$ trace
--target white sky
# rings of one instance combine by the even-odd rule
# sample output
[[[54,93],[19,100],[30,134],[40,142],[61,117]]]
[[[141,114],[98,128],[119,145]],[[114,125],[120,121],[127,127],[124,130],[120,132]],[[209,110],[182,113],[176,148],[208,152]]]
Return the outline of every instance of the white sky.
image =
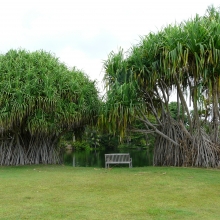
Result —
[[[139,43],[140,36],[146,35],[151,31],[155,32],[168,24],[183,21],[195,16],[197,13],[203,16],[208,6],[213,5],[216,7],[220,6],[219,0],[202,0],[198,1],[188,0],[110,0],[0,0],[0,53],[5,53],[9,50],[22,48],[31,51],[42,49],[46,51],[51,52],[69,67],[75,66],[79,69],[83,70],[92,80],[96,79],[99,83],[99,88],[102,92],[102,86],[101,82],[103,77],[102,65],[103,61],[107,59],[108,55],[112,50],[116,51],[120,46],[126,50],[133,44]]]

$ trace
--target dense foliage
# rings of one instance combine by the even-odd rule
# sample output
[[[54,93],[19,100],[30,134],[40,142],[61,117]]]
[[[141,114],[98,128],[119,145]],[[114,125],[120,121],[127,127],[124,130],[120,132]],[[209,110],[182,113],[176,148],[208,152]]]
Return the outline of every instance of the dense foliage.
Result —
[[[1,130],[0,151],[0,165],[46,163],[60,163],[61,159],[57,145],[61,135],[70,130],[75,131],[80,129],[86,124],[94,122],[98,112],[99,101],[97,91],[93,82],[82,72],[74,68],[70,70],[67,67],[51,54],[43,51],[29,52],[22,50],[11,50],[5,54],[0,55],[0,126]]]
[[[131,50],[125,53],[121,50],[117,53],[111,53],[104,64],[106,73],[105,80],[108,90],[106,100],[106,104],[103,110],[103,114],[100,118],[99,123],[103,125],[113,132],[119,131],[122,136],[129,130],[140,131],[146,134],[156,135],[154,158],[154,165],[196,166],[213,167],[219,166],[219,154],[220,150],[219,143],[219,132],[220,78],[220,11],[212,7],[209,7],[206,14],[202,16],[197,15],[193,18],[183,22],[181,24],[169,25],[156,33],[152,33],[142,38],[139,44],[131,48]],[[174,90],[177,94],[177,115],[182,117],[173,118],[169,108],[169,100]],[[142,130],[134,128],[133,123],[137,119],[145,124],[145,129]],[[152,123],[147,116],[154,116],[156,123]],[[192,103],[193,110],[191,115],[190,113],[189,106]],[[182,112],[180,115],[180,108]]]

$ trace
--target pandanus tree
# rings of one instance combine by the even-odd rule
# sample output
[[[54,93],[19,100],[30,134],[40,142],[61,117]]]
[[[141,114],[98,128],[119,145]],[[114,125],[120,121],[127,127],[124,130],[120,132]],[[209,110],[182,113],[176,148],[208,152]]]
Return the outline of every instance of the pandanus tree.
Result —
[[[111,53],[104,64],[106,74],[104,79],[108,88],[106,99],[106,104],[103,109],[103,113],[99,120],[99,123],[109,128],[110,131],[118,131],[123,135],[128,130],[138,131],[147,134],[156,135],[154,155],[154,165],[161,165],[215,167],[219,165],[219,131],[220,71],[220,12],[213,7],[209,7],[205,15],[196,17],[179,24],[169,25],[156,33],[152,33],[142,38],[140,43],[132,47],[126,54],[121,50],[117,53]],[[173,96],[174,90],[177,95],[177,100],[178,116],[176,120],[172,118],[169,109],[170,96]],[[146,129],[139,130],[132,127],[134,120],[142,121]],[[153,115],[157,123],[153,123],[148,119],[148,115]],[[190,114],[189,106],[192,102],[193,114]],[[187,117],[187,123],[184,123],[185,114]],[[181,118],[180,111],[180,106],[183,113]]]
[[[12,165],[35,164],[43,163],[46,164],[54,164],[62,162],[60,151],[58,147],[59,138],[66,132],[71,131],[76,132],[86,125],[95,122],[98,112],[99,101],[97,92],[94,82],[90,81],[86,75],[75,68],[69,69],[55,57],[51,54],[43,51],[29,52],[22,50],[11,50],[4,54],[0,55],[0,156],[0,165]]]

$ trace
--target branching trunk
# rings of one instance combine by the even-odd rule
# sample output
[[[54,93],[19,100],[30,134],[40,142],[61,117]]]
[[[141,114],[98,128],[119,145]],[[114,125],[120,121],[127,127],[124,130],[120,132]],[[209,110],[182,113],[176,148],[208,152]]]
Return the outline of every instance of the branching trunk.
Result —
[[[182,106],[183,104],[184,110],[185,110],[187,114],[187,118],[188,120],[190,133],[192,133],[193,125],[192,127],[192,122],[188,107],[185,99],[181,88],[180,85],[178,78],[175,76],[177,89],[178,94],[181,101]]]
[[[213,132],[212,139],[214,143],[217,143],[218,141],[219,125],[219,116],[218,99],[218,92],[217,83],[215,82],[213,82],[212,89],[213,87],[212,91],[212,95],[213,111],[213,129],[212,127]]]
[[[201,127],[198,115],[197,103],[197,99],[193,99],[194,113],[197,116],[194,116],[194,123],[193,132],[189,132],[182,120],[175,120],[171,117],[170,112],[165,110],[167,107],[163,107],[163,103],[161,99],[162,110],[160,119],[157,117],[160,123],[157,125],[151,123],[143,112],[139,109],[138,115],[140,116],[137,118],[145,124],[146,130],[138,129],[133,129],[133,131],[143,133],[147,135],[152,134],[156,135],[156,139],[154,151],[154,165],[161,166],[187,166],[210,167],[215,167],[219,166],[220,146],[214,143]],[[182,91],[181,90],[178,94],[183,97],[179,99],[183,102],[185,101]],[[157,110],[153,105],[153,101],[150,101],[151,105],[151,109]],[[196,88],[194,91],[192,90],[194,97],[196,92]]]

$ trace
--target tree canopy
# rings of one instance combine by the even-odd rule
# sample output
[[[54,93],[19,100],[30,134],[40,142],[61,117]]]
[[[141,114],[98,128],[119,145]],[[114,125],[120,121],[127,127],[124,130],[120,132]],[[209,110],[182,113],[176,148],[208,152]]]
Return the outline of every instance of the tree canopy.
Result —
[[[133,121],[138,119],[144,123],[147,129],[141,131],[146,134],[150,133],[158,136],[155,146],[154,159],[154,165],[203,166],[207,167],[212,166],[214,167],[219,165],[219,121],[220,79],[219,75],[220,71],[220,14],[219,10],[209,6],[205,15],[201,16],[197,15],[193,18],[179,24],[169,25],[156,33],[151,33],[141,39],[140,43],[132,47],[129,51],[125,52],[121,50],[117,53],[112,52],[104,63],[105,71],[105,81],[108,88],[105,107],[99,121],[111,131],[119,131],[123,136],[127,129],[132,129]],[[169,107],[169,101],[173,91],[177,91],[177,107],[182,106],[183,115],[187,114],[187,124],[184,124],[180,117],[177,119],[172,118]],[[149,114],[154,116],[157,122],[156,124],[152,124],[148,119]],[[193,107],[192,115],[189,110],[188,98]],[[210,117],[201,117],[208,112]],[[204,114],[199,114],[202,110]]]
[[[44,163],[59,163],[61,162],[57,146],[60,136],[67,131],[77,131],[85,125],[96,121],[98,112],[99,104],[98,93],[94,82],[90,81],[88,77],[82,72],[75,68],[70,69],[51,54],[43,51],[29,52],[22,50],[11,50],[4,54],[0,54],[0,122],[1,134],[0,149],[2,153],[0,155],[0,165],[19,164]]]

